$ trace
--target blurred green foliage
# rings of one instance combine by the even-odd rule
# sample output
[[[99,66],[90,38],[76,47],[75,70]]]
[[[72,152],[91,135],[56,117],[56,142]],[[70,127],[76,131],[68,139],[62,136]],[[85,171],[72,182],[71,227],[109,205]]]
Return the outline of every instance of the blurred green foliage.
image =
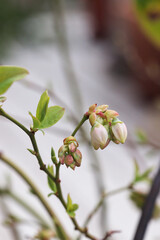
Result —
[[[154,44],[159,47],[160,47],[160,0],[134,0],[135,4],[136,13],[138,18],[138,20],[144,32],[150,40]]]

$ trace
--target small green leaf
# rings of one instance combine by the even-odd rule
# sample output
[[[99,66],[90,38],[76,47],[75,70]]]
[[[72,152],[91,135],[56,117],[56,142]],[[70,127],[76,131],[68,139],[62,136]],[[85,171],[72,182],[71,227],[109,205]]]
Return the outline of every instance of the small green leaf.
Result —
[[[36,113],[36,117],[41,123],[42,121],[45,117],[48,107],[49,99],[48,93],[46,90],[41,96],[41,97],[38,104]]]
[[[55,193],[57,192],[57,188],[55,182],[53,182],[53,181],[48,175],[48,184],[51,190]],[[53,167],[54,166],[48,166],[48,169],[51,174],[54,174]]]
[[[149,174],[152,172],[153,168],[150,168],[148,169],[142,174],[136,177],[135,182],[146,181],[150,182],[152,180],[149,178]]]
[[[72,200],[70,196],[70,194],[68,194],[67,201],[67,209],[68,211],[72,210]]]
[[[27,149],[31,154],[36,155],[36,152],[35,151],[31,149]]]
[[[78,205],[76,204],[72,204],[72,200],[70,196],[70,194],[68,194],[67,201],[67,213],[68,213],[70,217],[75,217],[75,212],[78,208]]]
[[[44,119],[43,120],[40,124],[38,128],[38,129],[42,129],[50,127],[58,122],[62,117],[64,113],[64,108],[63,108],[59,106],[53,106],[49,108],[48,109]]]
[[[25,69],[20,67],[12,66],[0,66],[0,95],[6,92],[10,86],[11,86],[13,82],[23,79],[29,72]]]
[[[133,184],[137,183],[138,182],[146,181],[151,182],[151,179],[149,178],[149,174],[152,172],[153,168],[148,168],[145,172],[141,173],[140,172],[139,167],[136,161],[134,161],[135,169]]]
[[[48,197],[53,196],[51,195],[55,195],[56,194],[52,192],[48,194]]]
[[[68,215],[73,218],[75,217],[75,212],[73,211],[67,211]]]
[[[75,211],[79,208],[78,204],[73,204],[72,206],[72,210]]]
[[[57,160],[54,149],[53,148],[52,146],[51,151],[51,159],[54,164],[57,164]]]
[[[33,122],[33,129],[38,129],[40,124],[40,122],[35,116],[34,117],[30,111],[29,113],[32,118]]]

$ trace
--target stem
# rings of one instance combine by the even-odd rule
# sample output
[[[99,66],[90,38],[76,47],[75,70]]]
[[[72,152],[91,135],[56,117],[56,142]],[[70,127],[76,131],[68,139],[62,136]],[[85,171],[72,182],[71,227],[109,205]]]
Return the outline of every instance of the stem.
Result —
[[[40,170],[44,171],[55,183],[55,178],[52,174],[46,167],[46,166],[43,161],[39,151],[37,143],[35,138],[35,134],[34,132],[30,132],[29,135],[30,139],[32,143],[33,148],[34,148],[36,158],[37,158],[40,168]]]
[[[58,236],[62,237],[60,239],[66,240],[70,240],[70,238],[66,233],[64,229],[56,215],[51,208],[48,203],[43,196],[39,191],[32,181],[30,179],[17,165],[7,158],[1,153],[0,155],[0,159],[6,164],[12,168],[15,172],[19,174],[22,178],[30,187],[33,191],[34,193],[40,201],[45,208],[49,215],[53,221],[55,225],[57,232]]]
[[[38,220],[42,227],[49,229],[50,227],[48,223],[47,224],[45,220],[44,222],[44,220],[38,212],[35,212],[37,211],[25,202],[25,201],[15,194],[8,189],[0,189],[0,196],[7,196],[11,198],[17,203],[20,205]]]
[[[6,118],[12,122],[20,128],[28,135],[30,135],[30,131],[24,126],[15,119],[13,118],[9,115],[1,108],[0,109],[0,115],[1,115]]]
[[[46,173],[54,182],[55,180],[54,176],[50,173],[46,167],[46,165],[44,164],[39,151],[36,141],[34,134],[35,134],[34,132],[30,131],[23,125],[15,119],[9,115],[1,108],[0,109],[0,115],[1,115],[6,118],[12,122],[24,131],[29,137],[32,143],[33,149],[34,147],[35,155],[39,163],[40,167],[40,169]]]
[[[61,164],[59,162],[56,166],[56,181],[55,181],[57,189],[57,193],[56,195],[61,202],[65,209],[66,211],[67,209],[67,205],[64,199],[61,188],[60,181],[61,183],[60,178],[60,168]],[[82,233],[87,237],[92,240],[97,240],[96,238],[89,233],[88,232],[87,228],[81,228],[77,222],[78,221],[74,218],[70,217],[71,220],[75,227],[75,230],[77,230]]]
[[[88,118],[87,114],[86,116],[85,114],[75,129],[71,135],[71,136],[75,136],[75,135],[80,128],[83,124]]]

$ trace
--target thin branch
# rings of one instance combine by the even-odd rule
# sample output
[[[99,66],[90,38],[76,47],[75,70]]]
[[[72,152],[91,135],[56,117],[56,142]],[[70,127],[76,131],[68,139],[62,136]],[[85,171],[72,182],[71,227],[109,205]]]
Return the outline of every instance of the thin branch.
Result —
[[[86,116],[85,114],[75,129],[71,135],[71,136],[75,136],[75,135],[79,129],[80,129],[83,124],[88,118],[87,114]]]
[[[46,167],[46,165],[44,164],[39,151],[36,141],[35,136],[34,137],[35,133],[31,131],[30,131],[23,125],[15,119],[9,115],[1,108],[0,109],[0,115],[4,117],[12,122],[24,131],[29,137],[32,143],[32,145],[34,149],[36,158],[37,158],[39,165],[41,170],[45,172],[54,182],[55,180],[55,178],[54,177]]]

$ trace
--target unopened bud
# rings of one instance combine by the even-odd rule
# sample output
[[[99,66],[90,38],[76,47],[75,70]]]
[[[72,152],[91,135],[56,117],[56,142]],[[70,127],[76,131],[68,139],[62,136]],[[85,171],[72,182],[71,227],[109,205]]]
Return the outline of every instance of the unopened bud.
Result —
[[[119,141],[117,142],[124,143],[126,141],[127,135],[127,130],[126,125],[122,122],[117,122],[116,124],[112,126],[112,131],[115,138],[115,140]]]
[[[101,124],[96,122],[94,126],[92,127],[91,132],[91,143],[95,150],[100,149],[98,148],[104,149],[106,146],[108,139],[108,133],[105,127]]]
[[[91,125],[93,126],[95,123],[97,117],[95,113],[91,113],[93,114],[90,114],[89,119]]]
[[[76,147],[75,143],[72,142],[72,143],[68,145],[69,149],[69,151],[73,153],[74,152],[76,151],[77,145]]]
[[[79,167],[81,164],[82,156],[81,152],[77,149],[73,154],[74,160],[77,167]]]
[[[96,108],[96,113],[103,112],[103,113],[106,112],[109,106],[107,105],[101,105]]]
[[[89,109],[88,114],[90,114],[94,112],[97,106],[97,104],[94,104],[90,106]]]
[[[120,115],[115,111],[113,110],[108,110],[105,112],[105,116],[107,117],[107,120],[110,120]]]
[[[68,167],[72,168],[74,170],[77,165],[78,168],[81,164],[82,155],[80,151],[77,148],[79,145],[75,138],[76,137],[71,136],[66,138],[65,138],[63,142],[64,142],[64,145],[61,146],[58,152],[58,154],[59,160],[62,165],[64,164]]]
[[[66,166],[70,166],[73,162],[74,160],[72,156],[71,155],[67,155],[64,159],[64,161],[66,165]]]

